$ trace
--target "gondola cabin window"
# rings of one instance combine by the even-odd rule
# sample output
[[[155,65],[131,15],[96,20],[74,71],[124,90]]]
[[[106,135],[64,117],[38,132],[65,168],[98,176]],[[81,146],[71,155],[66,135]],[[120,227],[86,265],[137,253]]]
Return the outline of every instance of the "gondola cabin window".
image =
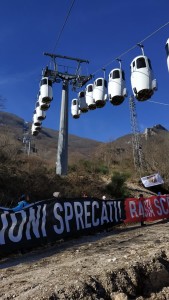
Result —
[[[73,100],[72,103],[73,105],[77,105],[77,100]]]
[[[113,70],[113,79],[121,78],[120,77],[120,75],[119,70],[115,70],[114,72]]]
[[[142,57],[140,58],[138,58],[136,62],[137,64],[137,69],[144,68],[146,68],[146,63],[144,58]]]
[[[92,92],[93,90],[93,85],[92,84],[88,86],[87,90],[88,92]]]
[[[85,93],[84,92],[80,92],[79,96],[80,98],[85,96]]]
[[[103,84],[103,79],[98,79],[96,82],[96,86],[104,86],[106,89],[107,87],[107,82],[108,81],[104,80],[104,85]]]
[[[97,86],[102,86],[102,79],[98,79],[96,83]]]
[[[47,78],[45,78],[41,80],[41,87],[43,85],[47,85],[47,84],[52,87],[52,81],[51,80],[47,80]]]

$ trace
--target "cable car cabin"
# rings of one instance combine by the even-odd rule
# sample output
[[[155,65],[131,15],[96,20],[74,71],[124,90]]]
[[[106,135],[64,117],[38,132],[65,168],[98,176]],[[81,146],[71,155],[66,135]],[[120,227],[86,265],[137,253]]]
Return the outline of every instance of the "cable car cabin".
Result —
[[[156,79],[153,79],[153,73],[150,60],[145,56],[141,55],[143,56],[138,56],[132,61],[130,66],[131,68],[131,84],[133,92],[134,95],[137,100],[142,101],[148,100],[153,94],[156,89],[157,91],[157,84]]]
[[[42,128],[42,126],[41,125],[37,126],[33,123],[34,127],[35,125],[35,130],[37,130],[39,132]]]
[[[40,83],[40,89],[42,100],[43,103],[47,103],[47,104],[51,102],[53,98],[52,82],[48,77],[43,77]]]
[[[36,105],[36,112],[37,118],[39,121],[43,121],[46,117],[46,115],[45,111],[44,111],[40,109],[39,102],[37,102]]]
[[[33,122],[32,124],[32,128],[30,129],[35,130],[39,132],[42,128],[41,125],[35,125]]]
[[[42,122],[39,120],[37,115],[36,110],[34,110],[33,121],[34,125],[37,126],[41,126]]]
[[[101,108],[105,106],[107,98],[107,81],[103,78],[98,78],[94,81],[93,88],[93,98],[97,108]]]
[[[125,98],[126,96],[127,98],[127,90],[125,84],[125,75],[123,70],[119,69],[113,69],[109,74],[108,89],[109,101],[114,105],[118,105],[122,104]]]
[[[78,99],[73,99],[71,105],[71,114],[74,119],[78,119],[80,116],[80,111],[79,106]]]
[[[165,46],[167,56],[167,60],[168,72],[169,70],[169,39],[168,39]]]
[[[35,130],[31,129],[31,133],[33,136],[37,136],[39,133],[39,131],[34,129]]]
[[[50,104],[48,103],[44,103],[43,104],[42,99],[40,91],[38,97],[39,106],[42,111],[45,111],[49,109],[50,108]]]
[[[93,98],[93,84],[88,84],[86,87],[85,92],[85,96],[87,105],[90,110],[92,110],[96,109],[96,104]]]
[[[32,125],[31,132],[33,136],[37,136],[38,135],[40,130],[41,130],[41,126],[35,126],[34,123]]]
[[[84,113],[88,112],[88,108],[85,97],[85,93],[86,92],[82,91],[78,93],[78,96],[79,108],[82,113]]]

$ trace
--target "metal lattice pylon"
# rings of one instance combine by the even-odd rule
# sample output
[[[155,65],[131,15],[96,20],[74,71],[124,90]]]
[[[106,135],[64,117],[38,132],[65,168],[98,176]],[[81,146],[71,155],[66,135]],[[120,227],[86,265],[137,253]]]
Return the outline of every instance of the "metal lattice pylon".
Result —
[[[24,121],[23,128],[23,133],[22,142],[24,147],[23,150],[24,148],[24,153],[28,155],[29,157],[30,153],[31,141],[29,133],[29,126],[28,122]]]
[[[146,169],[146,165],[142,148],[142,145],[140,136],[140,132],[137,120],[136,106],[135,101],[133,96],[131,96],[129,97],[130,115],[132,131],[132,145],[133,151],[134,165],[137,172],[141,175],[145,170]]]

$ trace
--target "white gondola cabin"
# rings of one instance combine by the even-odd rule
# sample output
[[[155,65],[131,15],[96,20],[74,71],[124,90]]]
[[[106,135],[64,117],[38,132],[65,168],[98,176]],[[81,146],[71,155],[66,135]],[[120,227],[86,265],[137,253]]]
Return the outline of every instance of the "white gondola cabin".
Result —
[[[107,98],[107,81],[103,78],[98,78],[94,81],[93,88],[93,98],[97,108],[101,108],[105,106]]]
[[[87,105],[90,110],[92,110],[96,109],[96,104],[93,98],[93,84],[88,84],[86,87],[85,92],[85,96]]]
[[[35,124],[33,123],[31,128],[31,132],[33,136],[37,136],[38,135],[40,130],[41,130],[41,126],[35,126]]]
[[[80,116],[80,111],[79,106],[78,99],[73,99],[71,105],[71,114],[74,119],[78,119]]]
[[[41,93],[39,90],[38,99],[37,101],[39,102],[39,106],[42,111],[45,111],[49,109],[50,107],[50,105],[51,104],[47,103],[42,102],[42,98]]]
[[[153,73],[151,65],[150,59],[143,55],[139,56],[137,56],[131,63],[130,68],[131,66],[131,84],[133,92],[134,95],[137,100],[142,101],[148,100],[153,94],[156,89],[157,91],[157,84],[156,79],[153,79]]]
[[[168,72],[169,70],[169,40],[168,38],[165,46],[167,56],[167,60]]]
[[[78,96],[79,108],[82,113],[84,113],[88,112],[88,108],[85,97],[85,91],[82,91],[78,93]]]
[[[125,83],[125,75],[123,70],[119,68],[117,69],[118,68],[114,69],[109,73],[108,90],[109,101],[114,105],[118,105],[122,104],[125,98],[126,96],[127,98],[127,91]]]
[[[53,98],[52,82],[48,77],[42,77],[40,84],[40,91],[42,99],[42,102],[47,104],[51,102]]]
[[[39,120],[38,119],[36,112],[36,110],[34,110],[33,118],[33,122],[35,126],[41,126],[42,122]]]
[[[40,105],[39,107],[39,102],[37,102],[36,105],[36,112],[37,118],[39,121],[43,121],[46,117],[46,115],[45,111],[41,110]]]

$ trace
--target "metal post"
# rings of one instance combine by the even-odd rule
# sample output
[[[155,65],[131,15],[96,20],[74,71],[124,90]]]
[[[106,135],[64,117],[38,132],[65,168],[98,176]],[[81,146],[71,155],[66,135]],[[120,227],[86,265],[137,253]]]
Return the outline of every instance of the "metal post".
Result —
[[[28,144],[28,156],[30,156],[31,146],[31,141],[29,137]]]
[[[62,99],[61,104],[60,121],[60,125],[58,141],[57,161],[56,164],[56,174],[61,175],[67,175],[68,163],[68,80],[64,80],[63,82],[62,89]]]
[[[144,46],[142,44],[138,43],[137,45],[141,48],[142,54],[144,57]]]
[[[48,53],[46,52],[43,54],[51,57],[54,64],[54,70],[50,70],[47,66],[43,71],[41,75],[49,77],[53,82],[60,83],[62,80],[62,97],[61,104],[60,121],[60,125],[58,141],[58,146],[56,166],[56,174],[61,175],[67,175],[68,163],[68,85],[71,84],[72,86],[72,90],[77,90],[75,89],[83,86],[94,76],[90,75],[86,76],[79,74],[79,71],[81,63],[89,63],[89,61],[87,60],[56,54]],[[62,72],[58,71],[57,67],[56,58],[60,59],[65,59],[75,61],[78,63],[75,74],[71,74],[67,71]]]

